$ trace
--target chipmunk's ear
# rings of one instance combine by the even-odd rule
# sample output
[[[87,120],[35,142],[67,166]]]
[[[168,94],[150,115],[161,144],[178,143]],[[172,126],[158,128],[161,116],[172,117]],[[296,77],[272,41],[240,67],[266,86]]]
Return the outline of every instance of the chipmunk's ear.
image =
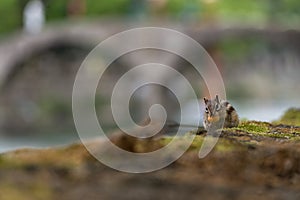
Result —
[[[203,99],[205,104],[207,104],[208,100],[205,96]]]
[[[220,103],[218,95],[216,95],[215,100],[218,104]]]

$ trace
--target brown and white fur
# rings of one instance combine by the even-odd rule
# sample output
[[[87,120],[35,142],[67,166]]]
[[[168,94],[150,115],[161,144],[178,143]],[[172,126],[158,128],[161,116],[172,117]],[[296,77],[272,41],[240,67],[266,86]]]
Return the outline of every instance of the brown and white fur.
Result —
[[[239,123],[239,118],[237,113],[233,106],[227,101],[224,100],[220,101],[218,97],[218,95],[216,95],[215,99],[210,100],[204,97],[205,109],[203,120],[203,124],[205,129],[208,130],[212,125],[217,124],[218,124],[218,122],[222,123],[224,120],[223,128],[226,128],[237,127]],[[222,124],[220,125],[216,125],[220,128],[222,128]]]

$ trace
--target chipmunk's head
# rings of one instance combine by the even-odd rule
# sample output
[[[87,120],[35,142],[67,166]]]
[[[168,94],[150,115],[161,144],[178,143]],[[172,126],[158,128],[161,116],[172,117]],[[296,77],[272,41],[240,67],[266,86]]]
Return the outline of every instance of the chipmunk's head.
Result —
[[[216,95],[215,99],[210,100],[204,97],[205,109],[205,114],[206,120],[210,123],[214,122],[219,121],[220,117],[221,107],[222,107],[220,101],[218,97],[218,95]]]

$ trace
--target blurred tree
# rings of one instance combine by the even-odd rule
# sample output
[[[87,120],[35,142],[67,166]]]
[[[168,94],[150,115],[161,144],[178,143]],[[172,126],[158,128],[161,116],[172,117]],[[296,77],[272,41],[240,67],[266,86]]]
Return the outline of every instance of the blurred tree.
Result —
[[[203,19],[206,23],[210,24],[214,24],[217,20],[218,14],[217,4],[217,0],[204,0],[202,1],[203,13]]]
[[[0,33],[7,33],[16,29],[21,28],[22,24],[22,13],[20,1],[16,0],[1,0],[0,5]]]
[[[46,1],[45,4],[46,17],[47,21],[57,20],[62,19],[67,17],[67,1],[65,0],[44,0]]]
[[[130,0],[111,0],[107,1],[91,0],[86,0],[87,14],[89,16],[94,16],[113,15],[123,15],[127,13],[130,2]]]
[[[166,6],[167,2],[167,0],[147,0],[147,6],[149,9],[149,13],[151,17],[161,17],[167,14]]]
[[[199,20],[200,18],[200,9],[201,7],[199,1],[195,0],[188,0],[184,5],[180,13],[180,19],[184,21],[192,21]]]
[[[282,1],[280,0],[269,0],[268,7],[268,20],[269,24],[273,24],[277,22],[278,18],[278,10],[279,12],[282,6]]]
[[[146,16],[148,11],[156,17],[167,16],[183,19],[188,19],[201,17],[202,20],[225,23],[232,22],[243,24],[249,22],[256,25],[268,23],[291,26],[292,27],[297,26],[300,19],[300,0],[269,0],[265,1],[257,0],[245,0],[241,1],[231,0],[156,0],[111,0],[107,1],[91,0],[43,0],[45,7],[46,21],[60,20],[76,15],[91,17],[131,15],[135,17],[140,16]],[[0,34],[16,30],[22,28],[22,19],[23,11],[28,0],[0,0]]]
[[[83,16],[86,12],[86,0],[69,0],[67,4],[67,10],[68,16]]]
[[[146,17],[147,9],[146,0],[130,0],[130,2],[128,6],[128,11],[127,11],[130,17],[135,19],[139,19],[144,18]]]

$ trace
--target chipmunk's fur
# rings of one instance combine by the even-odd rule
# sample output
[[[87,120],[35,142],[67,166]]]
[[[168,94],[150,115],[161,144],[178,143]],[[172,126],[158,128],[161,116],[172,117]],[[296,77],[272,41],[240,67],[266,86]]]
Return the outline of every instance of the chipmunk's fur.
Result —
[[[220,101],[217,94],[215,98],[216,99],[210,100],[204,97],[205,109],[203,121],[204,128],[207,130],[213,125],[224,121],[223,128],[226,128],[237,127],[239,123],[239,118],[237,113],[233,106],[228,102],[224,100]],[[223,125],[218,125],[221,126]],[[223,127],[218,127],[221,128]]]

